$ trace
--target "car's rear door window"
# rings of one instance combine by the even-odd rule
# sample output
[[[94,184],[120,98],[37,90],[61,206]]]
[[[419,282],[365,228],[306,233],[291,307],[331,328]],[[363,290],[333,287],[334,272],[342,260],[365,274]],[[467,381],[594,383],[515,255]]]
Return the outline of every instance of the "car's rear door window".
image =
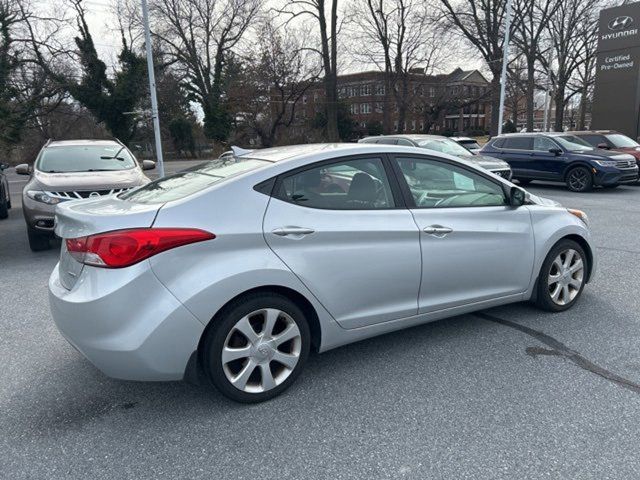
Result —
[[[503,147],[501,147],[505,149],[520,150],[532,150],[533,137],[522,137],[511,137],[505,138]]]
[[[225,157],[198,165],[179,173],[159,179],[144,186],[119,195],[120,199],[146,204],[163,203],[180,199],[238,175],[270,164],[271,162],[255,159],[230,156]]]
[[[325,163],[285,176],[281,179],[277,193],[277,198],[295,204],[307,207],[340,210],[355,210],[384,209],[393,208],[395,205],[388,178],[381,158],[359,158],[329,163]]]

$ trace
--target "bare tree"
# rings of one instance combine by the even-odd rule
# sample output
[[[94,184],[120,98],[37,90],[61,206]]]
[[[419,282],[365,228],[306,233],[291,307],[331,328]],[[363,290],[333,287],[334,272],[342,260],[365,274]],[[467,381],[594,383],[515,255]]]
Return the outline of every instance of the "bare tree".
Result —
[[[587,111],[593,94],[593,88],[595,83],[596,65],[596,53],[598,36],[597,35],[597,22],[591,22],[592,31],[587,31],[587,35],[583,36],[584,48],[584,61],[576,70],[573,81],[571,81],[569,87],[571,91],[576,92],[580,95],[579,110],[576,129],[581,130],[585,129]]]
[[[383,113],[383,131],[390,134],[390,95],[393,94],[398,113],[398,132],[403,131],[408,110],[413,102],[415,94],[414,89],[410,88],[412,73],[417,70],[426,75],[432,73],[435,66],[442,62],[447,43],[447,36],[431,27],[436,20],[429,13],[429,3],[422,0],[360,0],[354,7],[352,14],[354,21],[356,36],[359,40],[358,45],[359,56],[370,60],[385,72],[385,99]]]
[[[550,20],[555,14],[563,0],[514,0],[514,16],[518,19],[513,40],[526,62],[526,85],[525,89],[526,109],[526,125],[527,131],[532,131],[534,123],[534,99],[536,87],[535,79],[537,62],[547,54],[542,47],[542,41],[548,33],[547,26]]]
[[[204,113],[204,128],[208,137],[221,141],[227,140],[231,125],[229,115],[225,105],[224,78],[226,64],[232,52],[260,11],[262,0],[154,0],[149,7],[154,20],[153,35],[160,40],[162,47],[185,80],[185,86],[194,100],[200,104]]]
[[[319,54],[323,64],[323,81],[325,93],[326,111],[326,134],[329,141],[339,141],[338,122],[338,107],[337,74],[338,67],[337,46],[339,29],[338,20],[338,0],[286,0],[284,6],[276,11],[287,16],[289,21],[302,17],[311,17],[316,24],[319,32],[320,40],[319,48],[306,46],[306,48]]]
[[[506,4],[505,0],[439,0],[442,7],[443,19],[449,27],[455,28],[462,37],[479,51],[486,63],[492,76],[490,81],[491,89],[491,134],[495,135],[498,130],[498,117],[500,89],[500,77],[502,65]],[[517,17],[512,23],[511,32],[517,28]]]
[[[258,56],[254,54],[245,60],[246,64],[239,82],[235,82],[231,95],[235,108],[243,116],[243,122],[254,134],[258,136],[263,147],[270,147],[277,143],[282,133],[295,122],[301,101],[317,79],[320,71],[320,66],[309,58],[312,54],[303,48],[304,40],[306,36],[303,31],[293,31],[290,27],[285,37],[278,31],[272,18],[267,17],[258,29]]]
[[[597,35],[597,14],[600,4],[600,0],[563,0],[548,24],[549,35],[554,54],[554,62],[550,65],[543,57],[542,62],[549,72],[553,86],[555,111],[554,130],[563,131],[564,110],[568,102],[578,92],[567,88],[571,80],[580,67],[590,58],[588,47],[594,42],[593,37]]]

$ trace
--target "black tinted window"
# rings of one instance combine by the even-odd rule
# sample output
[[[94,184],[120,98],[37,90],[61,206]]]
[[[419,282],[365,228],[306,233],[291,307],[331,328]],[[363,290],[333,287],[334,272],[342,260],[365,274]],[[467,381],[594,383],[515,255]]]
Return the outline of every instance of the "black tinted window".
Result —
[[[495,148],[503,148],[505,139],[503,138],[498,138],[493,141],[492,144]]]
[[[509,137],[504,139],[504,144],[502,148],[509,149],[528,150],[532,149],[532,137]]]
[[[285,201],[307,207],[339,210],[362,209],[382,209],[395,207],[389,184],[382,162],[380,158],[368,158],[351,160],[317,166],[288,176],[283,177],[277,197]]]

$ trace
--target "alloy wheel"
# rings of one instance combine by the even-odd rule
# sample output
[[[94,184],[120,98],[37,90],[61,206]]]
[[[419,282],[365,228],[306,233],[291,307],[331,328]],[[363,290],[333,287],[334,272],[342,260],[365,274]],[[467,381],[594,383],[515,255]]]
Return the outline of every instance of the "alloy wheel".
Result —
[[[580,191],[584,190],[587,186],[589,181],[589,173],[582,168],[578,168],[570,172],[568,179],[568,182],[572,190],[576,191]]]
[[[221,357],[223,370],[227,379],[235,388],[248,393],[259,393],[268,391],[283,383],[294,370],[299,361],[302,347],[301,331],[291,316],[278,309],[266,308],[251,312],[239,320],[229,332],[224,342]]]
[[[584,263],[580,254],[575,249],[566,249],[559,253],[551,265],[548,276],[548,291],[551,299],[555,304],[563,306],[572,302],[579,293],[584,281]]]

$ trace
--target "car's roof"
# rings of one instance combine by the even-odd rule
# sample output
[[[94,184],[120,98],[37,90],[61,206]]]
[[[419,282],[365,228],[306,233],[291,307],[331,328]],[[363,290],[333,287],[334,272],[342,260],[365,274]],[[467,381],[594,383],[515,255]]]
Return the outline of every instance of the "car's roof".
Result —
[[[571,132],[523,132],[519,133],[505,133],[492,138],[502,138],[516,136],[537,136],[541,135],[546,136],[560,136],[564,135],[571,134]]]
[[[94,139],[79,139],[77,140],[58,140],[49,142],[46,146],[46,148],[54,147],[77,146],[87,146],[91,145],[100,146],[105,146],[120,145],[116,140]]]
[[[428,139],[441,139],[450,138],[443,136],[439,135],[423,134],[392,134],[388,135],[381,135],[375,136],[365,137],[366,139],[375,138],[397,138],[408,139],[414,141],[418,141]]]
[[[316,144],[310,144],[286,146],[252,150],[239,156],[243,157],[267,161],[277,163],[308,157],[314,157],[319,154],[324,157],[337,157],[343,155],[353,155],[375,153],[394,153],[411,152],[415,153],[417,147],[369,143],[320,143]],[[448,154],[443,156],[449,158]]]
[[[616,134],[620,133],[614,130],[584,130],[582,131],[569,131],[564,133],[566,133],[574,135],[589,134],[599,134],[603,135],[610,134]]]
[[[473,138],[469,137],[462,137],[454,136],[449,138],[453,139],[451,140],[460,141],[471,141],[476,142],[477,140]]]

